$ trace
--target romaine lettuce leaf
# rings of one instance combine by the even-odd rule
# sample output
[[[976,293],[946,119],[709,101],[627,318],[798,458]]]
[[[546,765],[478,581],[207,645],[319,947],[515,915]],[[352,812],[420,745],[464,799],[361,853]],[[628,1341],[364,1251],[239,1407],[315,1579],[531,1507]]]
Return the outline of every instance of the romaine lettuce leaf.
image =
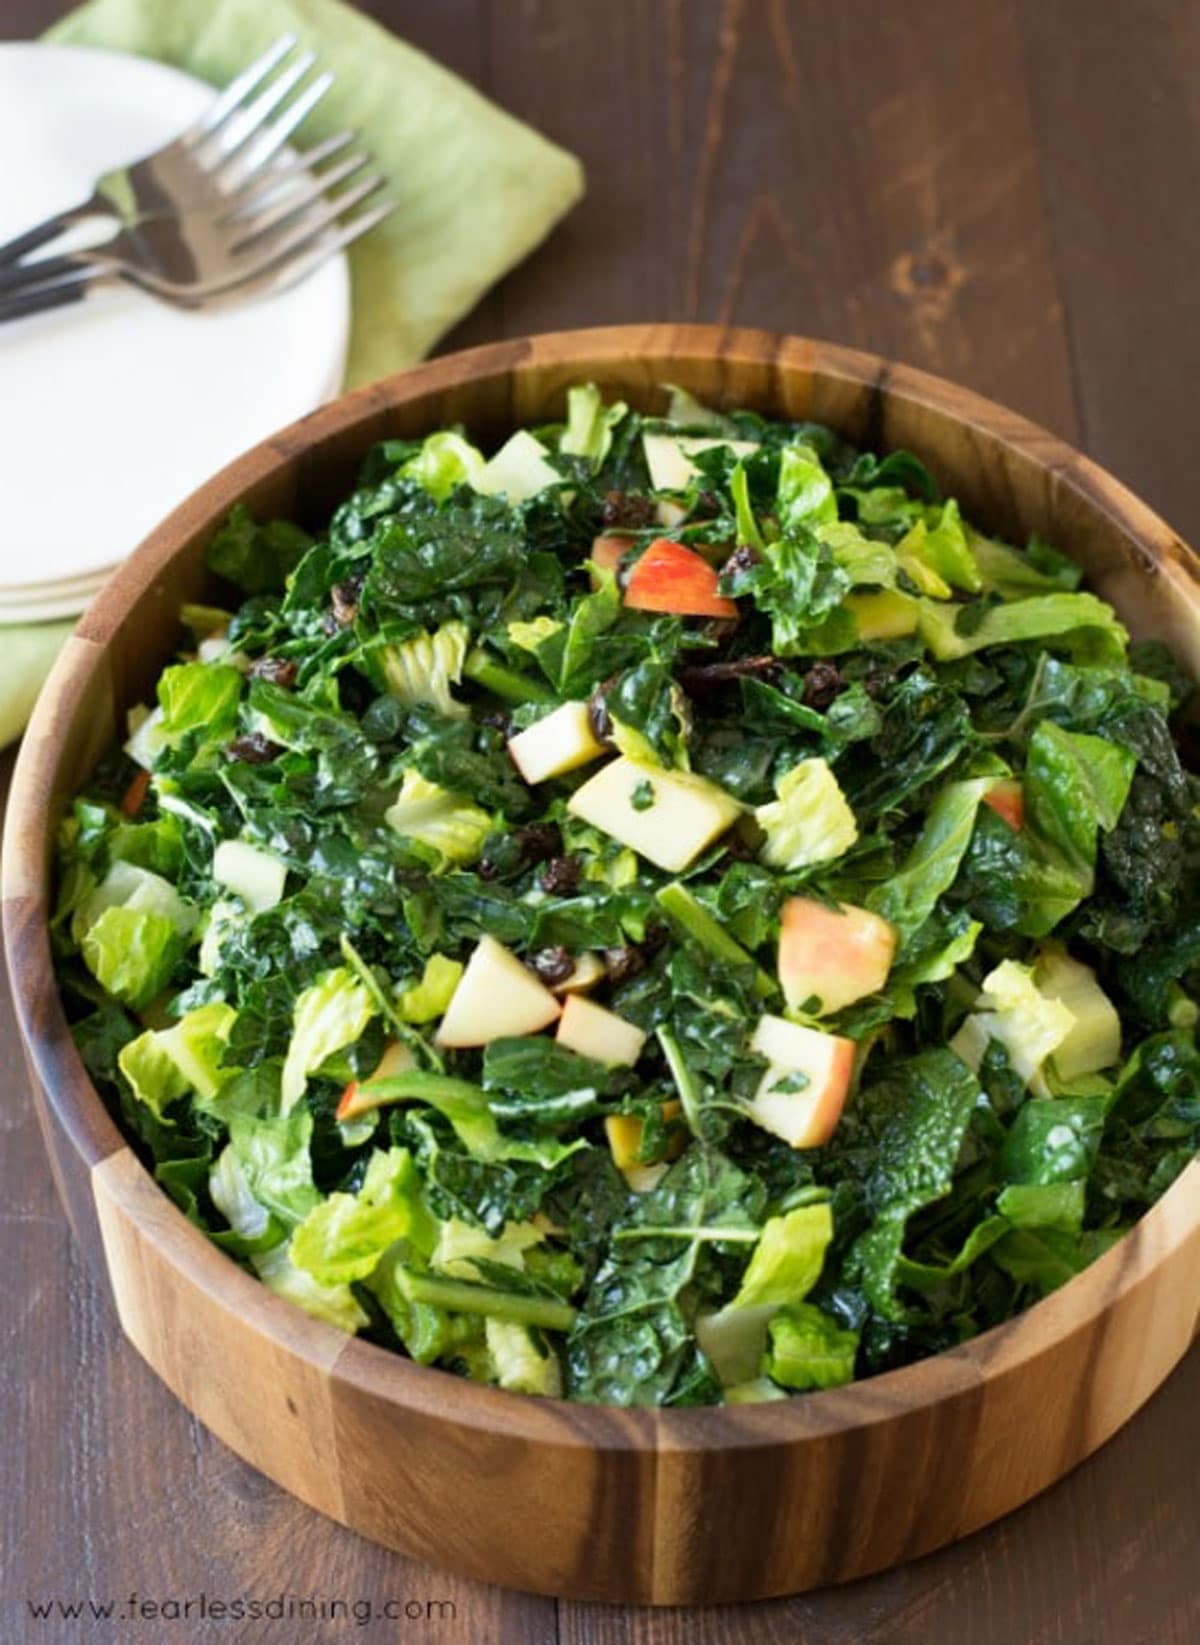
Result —
[[[400,1239],[410,1242],[416,1250],[429,1254],[436,1237],[437,1224],[423,1202],[420,1174],[410,1153],[402,1148],[372,1152],[361,1187],[355,1194],[335,1192],[314,1207],[293,1234],[289,1251],[292,1262],[323,1285],[345,1284],[368,1277],[388,1248]]]
[[[459,486],[467,483],[483,469],[485,460],[481,452],[456,431],[440,431],[430,435],[424,440],[418,453],[406,461],[399,470],[401,477],[411,479],[424,488],[439,503],[444,502]]]
[[[415,769],[405,771],[399,794],[385,814],[386,821],[396,832],[430,847],[448,863],[465,864],[477,861],[492,825],[491,815],[459,794],[453,793],[428,780]]]
[[[369,991],[349,968],[337,967],[326,971],[297,997],[293,1012],[293,1025],[283,1070],[281,1090],[282,1110],[286,1115],[303,1095],[308,1077],[337,1052],[353,1044],[362,1036],[377,1009]]]
[[[859,1338],[857,1332],[841,1328],[830,1315],[808,1302],[784,1307],[774,1317],[769,1325],[770,1348],[764,1367],[765,1372],[774,1382],[798,1391],[835,1387],[853,1380]]]

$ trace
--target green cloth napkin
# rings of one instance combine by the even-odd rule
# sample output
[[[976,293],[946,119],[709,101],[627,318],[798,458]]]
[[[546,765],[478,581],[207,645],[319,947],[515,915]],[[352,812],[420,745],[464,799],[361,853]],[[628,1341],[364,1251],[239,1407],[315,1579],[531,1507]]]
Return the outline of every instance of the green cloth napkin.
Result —
[[[396,212],[350,250],[353,320],[346,384],[353,387],[414,363],[503,275],[531,251],[583,193],[583,172],[577,160],[495,106],[448,71],[339,0],[90,0],[47,32],[49,41],[123,49],[169,62],[220,86],[282,34],[294,31],[337,79],[298,133],[302,147],[347,126],[357,129],[387,181]],[[0,674],[0,747],[20,733],[66,627],[2,628],[4,662]]]

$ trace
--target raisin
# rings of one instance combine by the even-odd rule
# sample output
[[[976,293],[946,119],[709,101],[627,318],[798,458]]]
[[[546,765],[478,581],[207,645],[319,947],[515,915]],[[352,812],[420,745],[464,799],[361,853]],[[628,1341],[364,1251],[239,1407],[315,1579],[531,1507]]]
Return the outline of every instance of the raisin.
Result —
[[[583,865],[578,857],[570,855],[561,855],[550,858],[542,867],[539,876],[539,884],[546,894],[568,896],[577,890],[582,879]]]
[[[264,680],[285,690],[291,690],[295,684],[298,673],[298,665],[294,659],[265,656],[257,659],[252,663],[249,672],[251,678]]]
[[[563,945],[557,945],[536,952],[526,957],[525,963],[546,985],[553,987],[565,981],[575,969],[575,963],[569,951]]]
[[[226,754],[230,759],[250,764],[263,764],[274,760],[286,751],[284,747],[270,740],[260,733],[254,732],[236,739],[226,746]]]
[[[826,659],[815,663],[804,677],[804,688],[802,700],[805,705],[819,711],[827,709],[843,688],[844,682],[836,664]]]
[[[734,830],[727,835],[724,842],[725,856],[721,863],[722,869],[727,863],[748,862],[755,861],[757,854],[756,849]]]
[[[656,505],[653,499],[612,489],[605,494],[602,506],[602,520],[605,527],[623,527],[638,529],[650,527],[656,522]]]
[[[528,825],[517,830],[514,836],[526,865],[533,865],[558,856],[562,851],[562,837],[558,824],[551,822],[541,822]]]
[[[608,979],[615,986],[627,981],[640,974],[646,967],[646,957],[642,948],[637,945],[631,944],[625,946],[606,948],[602,955]]]
[[[332,586],[330,593],[333,620],[337,627],[350,627],[358,617],[359,599],[365,578],[360,574],[355,574]]]
[[[721,566],[720,575],[722,579],[733,578],[738,574],[747,572],[760,562],[760,557],[756,550],[749,545],[739,545]]]
[[[593,691],[588,703],[589,724],[596,739],[602,743],[611,743],[612,727],[607,705],[607,695],[620,678],[619,672],[607,679]]]

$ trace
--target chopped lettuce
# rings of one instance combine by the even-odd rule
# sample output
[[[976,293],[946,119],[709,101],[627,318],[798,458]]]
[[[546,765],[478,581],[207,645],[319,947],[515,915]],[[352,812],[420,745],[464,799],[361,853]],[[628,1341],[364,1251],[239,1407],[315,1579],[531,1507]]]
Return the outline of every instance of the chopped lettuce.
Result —
[[[606,407],[596,386],[590,383],[571,387],[567,392],[567,424],[559,442],[559,452],[589,459],[594,468],[600,468],[611,449],[614,429],[629,409],[623,402],[616,402]]]
[[[859,1341],[859,1332],[844,1329],[827,1313],[811,1304],[801,1303],[780,1309],[768,1326],[770,1347],[765,1366],[766,1373],[775,1383],[799,1391],[835,1387],[853,1380]]]
[[[376,1011],[376,1006],[370,992],[350,969],[343,966],[329,969],[297,997],[292,1016],[292,1030],[283,1067],[281,1094],[283,1112],[287,1113],[303,1095],[308,1077],[337,1052],[358,1042]]]
[[[292,1263],[288,1245],[277,1245],[267,1251],[253,1255],[252,1260],[259,1277],[268,1288],[297,1306],[314,1318],[351,1334],[368,1325],[368,1317],[348,1284],[322,1285],[310,1273]]]
[[[776,781],[776,800],[755,809],[755,820],[767,837],[759,855],[762,861],[774,868],[791,870],[833,860],[845,853],[858,839],[857,821],[826,759],[815,757],[799,762]]]
[[[420,981],[398,993],[395,1002],[396,1013],[404,1023],[422,1025],[437,1019],[444,1013],[464,971],[463,963],[436,952],[426,960]]]
[[[765,1224],[735,1297],[718,1312],[698,1317],[697,1338],[724,1387],[746,1382],[756,1376],[766,1340],[768,1323],[782,1305],[802,1301],[819,1279],[833,1231],[832,1213],[827,1202],[819,1202],[771,1219]]]
[[[442,503],[461,485],[468,483],[483,469],[485,460],[481,452],[456,431],[440,431],[426,437],[418,453],[401,466],[399,472],[402,477],[413,480],[431,494],[437,502]]]
[[[1040,992],[1031,967],[1006,959],[985,978],[974,1012],[968,1016],[950,1046],[977,1073],[990,1040],[998,1040],[1005,1048],[1014,1071],[1026,1085],[1036,1082],[1046,1060],[1067,1041],[1075,1025],[1075,1016],[1063,1001]]]
[[[461,795],[450,792],[410,768],[405,773],[399,794],[386,813],[386,821],[395,831],[430,847],[449,863],[469,863],[477,860],[492,826],[491,815]]]
[[[120,860],[113,863],[106,876],[79,905],[72,916],[71,931],[88,969],[108,994],[135,1010],[144,1007],[165,988],[197,921],[196,911],[165,878],[135,864]]]
[[[424,1205],[420,1174],[409,1151],[396,1147],[385,1152],[377,1150],[371,1154],[361,1187],[356,1193],[334,1192],[314,1206],[292,1236],[290,1251],[291,1261],[323,1285],[345,1284],[368,1277],[386,1250],[398,1240],[408,1241],[418,1251],[429,1251],[435,1236],[436,1222]]]
[[[423,629],[409,639],[382,647],[378,655],[388,692],[407,708],[427,704],[446,717],[464,718],[468,710],[450,694],[450,685],[460,683],[471,636],[466,624],[452,620],[431,633]]]
[[[148,1030],[122,1048],[117,1061],[135,1096],[161,1118],[165,1106],[190,1090],[201,1105],[210,1105],[224,1083],[236,1071],[222,1064],[227,1044],[237,1014],[228,1004],[218,1001],[194,1008],[169,1029]]]

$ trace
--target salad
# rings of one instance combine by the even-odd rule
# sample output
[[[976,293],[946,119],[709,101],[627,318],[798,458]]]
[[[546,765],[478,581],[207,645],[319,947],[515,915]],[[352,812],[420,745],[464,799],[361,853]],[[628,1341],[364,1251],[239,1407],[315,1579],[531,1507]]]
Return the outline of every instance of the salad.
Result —
[[[62,986],[85,1065],[163,1187],[218,1247],[308,1313],[422,1362],[516,1391],[624,1406],[769,1401],[852,1381],[962,1342],[1048,1294],[1110,1247],[1186,1166],[1200,1142],[1198,787],[1172,732],[1191,686],[1159,644],[1135,645],[1071,560],[1037,537],[1018,549],[983,533],[912,454],[856,451],[826,427],[711,410],[674,388],[664,416],[645,416],[583,384],[568,391],[565,422],[520,430],[488,456],[456,429],[372,449],[356,488],[317,533],[235,509],[208,550],[229,607],[185,606],[178,657],[60,828],[53,936]]]

